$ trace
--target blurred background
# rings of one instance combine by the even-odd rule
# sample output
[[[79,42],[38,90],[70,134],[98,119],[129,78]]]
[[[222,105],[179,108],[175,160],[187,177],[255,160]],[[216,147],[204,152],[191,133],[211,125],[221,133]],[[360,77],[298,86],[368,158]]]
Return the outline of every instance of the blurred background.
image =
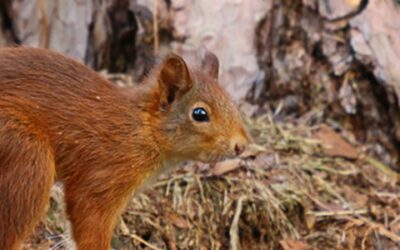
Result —
[[[384,249],[400,249],[400,215],[398,175],[400,156],[400,115],[399,111],[400,79],[400,1],[394,0],[217,0],[67,0],[0,0],[0,46],[22,45],[48,48],[64,53],[90,66],[118,84],[129,85],[141,81],[160,58],[171,51],[189,57],[200,47],[205,46],[220,58],[220,81],[240,105],[257,147],[246,154],[248,158],[215,166],[193,163],[173,175],[178,177],[163,179],[155,188],[136,198],[118,228],[113,245],[115,249]],[[53,246],[63,249],[64,225],[58,223],[59,198],[55,194],[48,220],[44,221],[26,249],[46,249]],[[187,195],[201,190],[201,196]]]

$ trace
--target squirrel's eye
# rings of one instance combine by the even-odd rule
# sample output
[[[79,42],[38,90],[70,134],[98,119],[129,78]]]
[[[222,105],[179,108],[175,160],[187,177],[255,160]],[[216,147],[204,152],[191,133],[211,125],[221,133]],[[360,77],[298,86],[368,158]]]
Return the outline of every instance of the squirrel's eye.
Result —
[[[197,108],[193,109],[192,113],[192,117],[195,121],[202,122],[208,122],[209,120],[209,118],[207,112],[204,108],[198,107],[200,108]]]

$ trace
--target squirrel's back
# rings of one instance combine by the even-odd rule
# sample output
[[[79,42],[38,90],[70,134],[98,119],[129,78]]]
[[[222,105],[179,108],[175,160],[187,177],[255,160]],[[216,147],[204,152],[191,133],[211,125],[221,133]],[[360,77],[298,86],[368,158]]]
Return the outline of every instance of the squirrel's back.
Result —
[[[105,95],[110,97],[115,95],[116,99],[122,99],[116,95],[117,88],[100,76],[93,70],[74,60],[66,57],[60,54],[49,50],[19,47],[21,48],[4,48],[0,49],[0,101],[4,102],[5,100],[13,98],[25,99],[29,108],[33,108],[29,105],[36,105],[36,108],[48,108],[51,113],[51,105],[58,109],[58,105],[62,105],[66,108],[78,105],[87,105],[84,107],[96,107],[95,103],[101,99],[101,95]],[[86,99],[87,103],[80,103]]]
[[[84,152],[90,155],[98,154],[97,158],[104,157],[111,160],[107,153],[124,152],[124,141],[142,124],[134,100],[129,99],[121,93],[123,91],[99,75],[93,70],[74,60],[52,51],[42,49],[26,48],[0,48],[0,123],[4,123],[12,119],[22,123],[27,123],[41,131],[48,137],[54,147],[56,157],[57,167],[62,168],[72,164],[85,163],[80,152]],[[119,143],[118,148],[112,143]],[[104,164],[109,163],[103,159]],[[101,149],[103,153],[98,153]]]

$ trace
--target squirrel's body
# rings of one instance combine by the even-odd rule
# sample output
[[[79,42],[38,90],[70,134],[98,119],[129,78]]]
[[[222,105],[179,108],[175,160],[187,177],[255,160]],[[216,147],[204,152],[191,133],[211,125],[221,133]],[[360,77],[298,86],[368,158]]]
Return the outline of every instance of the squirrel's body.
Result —
[[[73,228],[73,237],[79,249],[109,249],[110,239],[117,218],[133,193],[145,182],[165,169],[184,160],[217,161],[240,153],[248,140],[236,108],[219,86],[208,75],[189,71],[182,59],[176,56],[168,57],[139,88],[121,89],[104,79],[92,70],[73,60],[47,50],[23,48],[0,49],[0,249],[17,249],[43,215],[49,201],[51,187],[56,179],[64,183],[67,214]],[[189,113],[197,104],[210,112],[210,122],[221,123],[212,126],[191,119]],[[232,126],[228,135],[218,129],[227,130],[227,125]],[[200,86],[198,81],[206,81],[205,86]],[[225,110],[233,114],[226,115]],[[224,138],[230,142],[223,142]]]

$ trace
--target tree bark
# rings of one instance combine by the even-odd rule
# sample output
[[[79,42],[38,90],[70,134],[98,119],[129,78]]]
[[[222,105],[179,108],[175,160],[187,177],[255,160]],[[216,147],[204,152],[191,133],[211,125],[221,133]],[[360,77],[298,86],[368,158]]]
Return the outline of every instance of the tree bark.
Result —
[[[302,117],[304,122],[312,124],[329,121],[334,126],[352,131],[355,138],[370,145],[369,150],[386,163],[396,167],[398,162],[400,149],[399,89],[400,71],[397,61],[400,51],[398,44],[400,33],[397,27],[400,20],[400,9],[396,1],[367,1],[345,0],[338,1],[320,0],[306,0],[295,2],[287,1],[275,1],[274,7],[259,24],[257,31],[257,44],[259,61],[265,71],[265,81],[253,89],[252,96],[254,101],[265,102],[264,109],[273,110],[277,119],[287,119],[291,117]],[[254,91],[261,88],[264,91]]]

